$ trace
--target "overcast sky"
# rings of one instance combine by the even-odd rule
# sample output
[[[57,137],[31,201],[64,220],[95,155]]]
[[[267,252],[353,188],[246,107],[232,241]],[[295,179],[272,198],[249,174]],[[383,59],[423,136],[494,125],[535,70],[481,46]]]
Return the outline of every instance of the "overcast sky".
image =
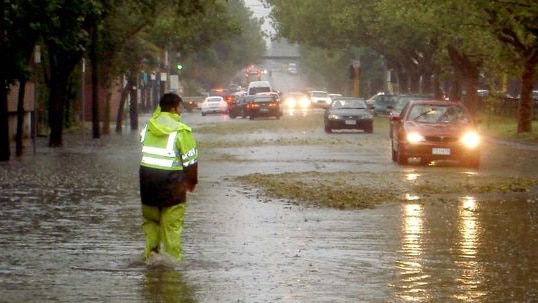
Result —
[[[253,13],[254,16],[258,18],[264,17],[264,18],[268,16],[270,9],[264,7],[264,5],[258,0],[244,0],[245,6],[250,9]],[[269,21],[266,18],[264,25],[263,24],[262,29],[264,32],[268,32],[273,33],[274,31],[271,26]],[[271,41],[267,41],[268,44]]]

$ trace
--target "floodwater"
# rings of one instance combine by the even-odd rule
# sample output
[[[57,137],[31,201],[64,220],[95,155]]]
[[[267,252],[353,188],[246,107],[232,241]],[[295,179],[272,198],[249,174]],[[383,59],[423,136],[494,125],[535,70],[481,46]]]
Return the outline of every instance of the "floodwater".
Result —
[[[391,162],[386,135],[375,131],[373,135],[335,134],[342,137],[352,136],[368,142],[361,151],[342,146],[257,146],[201,150],[199,185],[189,199],[183,237],[184,261],[175,267],[164,258],[145,264],[141,258],[144,242],[141,227],[138,190],[138,161],[140,156],[136,133],[116,134],[98,140],[66,135],[64,148],[48,149],[45,141],[39,142],[36,155],[0,164],[1,205],[0,218],[0,302],[362,302],[538,302],[538,238],[538,196],[535,191],[507,198],[468,196],[428,203],[413,200],[388,203],[373,209],[346,211],[302,206],[289,201],[276,201],[257,196],[256,191],[234,183],[232,176],[261,172],[362,170],[387,171],[401,170],[416,174],[419,170],[446,169],[457,170],[461,168],[399,167]],[[489,142],[491,151],[485,154],[478,174],[495,174],[536,176],[536,147]],[[200,117],[199,113],[184,114],[184,119],[195,127],[207,122],[216,123],[233,122],[218,116]],[[324,162],[328,150],[337,161]],[[524,158],[516,163],[510,161],[511,154]],[[245,161],[226,161],[231,154]],[[201,135],[198,140],[212,140],[212,135]],[[321,129],[314,136],[327,136]],[[237,120],[232,123],[257,123]]]

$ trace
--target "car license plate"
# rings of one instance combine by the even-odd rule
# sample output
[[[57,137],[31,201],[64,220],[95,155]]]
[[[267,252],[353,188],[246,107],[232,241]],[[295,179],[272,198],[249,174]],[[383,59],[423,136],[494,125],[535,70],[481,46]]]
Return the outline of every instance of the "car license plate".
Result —
[[[435,155],[450,155],[451,153],[451,152],[450,148],[432,148],[432,154]]]
[[[348,125],[356,125],[357,123],[357,121],[355,120],[345,120],[345,124]]]
[[[268,112],[268,109],[266,108],[262,108],[261,107],[260,112]]]

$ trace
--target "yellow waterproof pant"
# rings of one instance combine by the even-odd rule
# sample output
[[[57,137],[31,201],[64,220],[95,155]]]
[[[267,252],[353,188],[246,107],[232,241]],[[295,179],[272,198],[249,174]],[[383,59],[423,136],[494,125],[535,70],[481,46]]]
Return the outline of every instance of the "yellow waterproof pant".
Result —
[[[144,253],[144,257],[148,257],[152,250],[157,251],[162,251],[173,257],[179,262],[182,258],[181,237],[184,221],[186,203],[183,203],[168,207],[155,207],[144,205],[142,205],[142,211],[143,219],[142,228],[145,235],[146,243]]]

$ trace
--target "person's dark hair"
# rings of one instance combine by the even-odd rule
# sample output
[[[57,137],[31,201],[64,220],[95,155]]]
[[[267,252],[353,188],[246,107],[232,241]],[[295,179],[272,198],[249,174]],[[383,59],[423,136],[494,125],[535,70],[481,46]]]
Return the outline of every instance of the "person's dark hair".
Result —
[[[173,109],[178,107],[182,101],[181,97],[178,95],[174,93],[165,93],[161,98],[159,103],[162,112],[169,112]]]

